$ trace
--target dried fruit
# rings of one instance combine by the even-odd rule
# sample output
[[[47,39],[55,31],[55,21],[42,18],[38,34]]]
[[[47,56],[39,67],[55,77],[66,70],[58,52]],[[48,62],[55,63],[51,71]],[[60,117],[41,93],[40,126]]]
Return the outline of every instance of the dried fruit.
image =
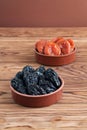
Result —
[[[54,44],[52,48],[53,54],[56,55],[60,55],[61,54],[61,50],[59,46],[55,44]]]
[[[23,75],[25,73],[33,73],[34,72],[34,68],[32,66],[28,66],[28,65],[24,67],[22,71]]]
[[[48,91],[49,89],[51,93],[52,92],[56,90],[57,89],[53,84],[51,81],[43,79],[39,80],[39,86],[42,88],[48,93]]]
[[[75,47],[74,41],[72,39],[68,39],[66,40],[70,43],[71,49],[72,52]]]
[[[36,69],[35,74],[36,72],[39,77],[42,76],[43,76],[43,75],[45,71],[45,67],[44,66],[40,66],[40,67]]]
[[[50,55],[60,55],[61,51],[59,47],[59,45],[58,47],[55,43],[51,42],[48,42],[45,46],[44,50],[44,54],[52,56]]]
[[[45,78],[53,83],[55,87],[56,85],[57,89],[61,84],[60,80],[59,79],[57,73],[52,69],[50,68],[46,70],[45,73]]]
[[[45,46],[44,50],[44,54],[49,55],[53,55],[52,48],[52,47],[54,43],[50,42],[48,42]]]
[[[11,86],[16,90],[21,93],[25,94],[34,95],[41,95],[53,92],[59,88],[61,84],[61,83],[56,72],[52,69],[50,68],[46,70],[44,66],[41,66],[35,70],[33,67],[29,66],[25,66],[22,71],[17,73],[15,77],[11,80]]]
[[[20,79],[24,78],[23,77],[23,73],[20,71],[16,74],[15,78],[16,77]]]
[[[75,45],[72,39],[65,39],[62,37],[57,37],[57,38],[50,41],[47,41],[43,40],[36,43],[35,48],[37,51],[43,54],[50,55],[48,56],[53,56],[58,55],[56,56],[68,54],[72,52],[74,50],[75,46]]]
[[[48,42],[45,40],[41,40],[39,41],[35,44],[35,48],[39,51],[37,52],[43,53],[44,51],[45,44]]]
[[[29,95],[40,95],[40,93],[37,89],[37,85],[33,85],[35,84],[31,85],[27,87],[27,91]]]
[[[16,90],[21,93],[27,94],[26,93],[26,88],[24,82],[23,84],[23,80],[19,79],[16,77],[12,79],[11,82],[11,86]]]
[[[65,39],[62,37],[57,37],[57,38],[50,40],[55,43],[56,43],[60,40]]]
[[[23,79],[26,86],[35,85],[38,83],[38,75],[35,73],[31,73],[29,74],[25,73]]]
[[[61,52],[64,56],[64,54],[69,54],[71,50],[70,45],[70,44],[67,40],[62,43],[61,44]]]

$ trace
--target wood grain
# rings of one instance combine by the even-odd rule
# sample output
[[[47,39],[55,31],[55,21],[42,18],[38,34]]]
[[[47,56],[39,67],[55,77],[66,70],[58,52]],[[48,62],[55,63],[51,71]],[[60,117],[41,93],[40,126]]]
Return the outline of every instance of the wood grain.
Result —
[[[87,28],[0,28],[0,130],[55,130],[86,130],[87,128]],[[34,54],[34,46],[36,42],[40,39],[49,39],[49,40],[57,36],[63,36],[66,38],[72,38],[74,41],[76,45],[77,50],[76,53],[76,61],[68,65],[52,67],[57,73],[63,77],[65,83],[63,92],[63,96],[61,100],[57,103],[51,106],[43,108],[29,108],[21,106],[15,103],[12,98],[10,90],[10,81],[18,71],[20,71],[24,66],[28,64],[34,67],[35,68],[37,68],[40,64],[36,63],[35,57]],[[44,66],[47,68],[50,66]]]
[[[54,37],[58,36],[69,37],[80,37],[78,38],[83,37],[87,37],[87,28],[85,27],[67,28],[66,27],[62,28],[58,27],[60,28],[53,27],[55,28],[48,28],[50,27],[44,28],[27,28],[29,27],[25,28],[11,28],[7,27],[9,28],[0,28],[0,36],[3,37],[28,37],[33,36],[31,37],[36,37],[41,36],[39,37],[43,36],[42,37],[46,36],[47,37],[51,36]]]

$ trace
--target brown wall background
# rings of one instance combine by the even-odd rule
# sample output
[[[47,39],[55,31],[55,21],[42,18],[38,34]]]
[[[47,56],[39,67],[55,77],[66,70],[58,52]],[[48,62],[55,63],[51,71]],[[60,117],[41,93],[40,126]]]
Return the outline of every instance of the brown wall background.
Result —
[[[45,26],[53,26],[51,27],[60,26],[58,27],[63,26],[61,27],[68,26],[87,26],[87,0],[0,0],[0,26],[24,26],[35,27],[40,26],[38,27]]]

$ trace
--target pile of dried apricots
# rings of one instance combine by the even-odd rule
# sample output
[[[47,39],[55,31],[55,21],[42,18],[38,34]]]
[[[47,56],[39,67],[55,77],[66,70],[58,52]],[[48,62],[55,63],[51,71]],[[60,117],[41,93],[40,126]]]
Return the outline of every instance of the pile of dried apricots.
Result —
[[[56,56],[68,54],[72,52],[74,50],[75,46],[74,41],[71,39],[64,39],[63,37],[59,37],[50,41],[45,40],[41,40],[39,41],[35,44],[35,48],[39,53],[51,56],[53,56],[58,55]]]

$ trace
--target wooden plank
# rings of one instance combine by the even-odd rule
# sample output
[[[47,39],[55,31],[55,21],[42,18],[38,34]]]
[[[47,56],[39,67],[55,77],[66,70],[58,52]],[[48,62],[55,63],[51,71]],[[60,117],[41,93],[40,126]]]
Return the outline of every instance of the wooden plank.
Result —
[[[5,116],[7,117],[3,116],[2,120],[3,122],[6,121],[7,121],[7,126],[5,125],[6,127],[10,126],[11,128],[13,124],[14,128],[16,126],[22,126],[24,125],[22,124],[27,124],[23,126],[29,126],[27,125],[31,124],[32,127],[36,127],[37,128],[36,126],[38,126],[38,128],[44,128],[44,126],[48,126],[49,129],[49,127],[53,128],[52,123],[56,123],[56,124],[55,128],[66,128],[66,127],[68,128],[69,126],[69,129],[72,123],[72,127],[77,128],[82,128],[87,127],[87,116],[82,116],[76,115],[78,116],[70,115],[72,116],[64,115],[63,115],[64,113],[60,115],[57,115],[57,113],[54,113],[54,115],[46,115],[48,116],[44,115],[46,116],[37,113],[37,115],[36,113],[34,118],[34,115],[24,113],[24,117],[22,116],[20,116],[19,117],[19,113],[18,113],[14,113],[14,115],[13,115],[10,113]],[[17,114],[18,116],[17,118],[15,115],[15,114]],[[39,122],[41,125],[42,126],[39,126]],[[21,112],[20,115],[22,115]],[[40,117],[43,116],[43,118]],[[82,125],[83,123],[83,127]]]
[[[87,64],[85,61],[84,63],[82,62],[77,63],[79,62],[73,62],[72,64],[63,66],[53,67],[51,67],[65,79],[65,85],[68,81],[68,85],[70,81],[71,84],[75,82],[80,84],[81,82],[81,85],[83,80],[83,83],[87,83],[87,74],[86,76],[87,70]],[[29,64],[23,63],[0,63],[0,70],[2,73],[0,75],[0,80],[4,80],[4,79],[6,80],[10,79],[19,71],[21,71],[24,66],[29,65],[34,67],[35,68],[39,67],[41,65],[39,64],[30,62]],[[47,67],[46,65],[46,68],[49,68],[50,66]]]
[[[12,104],[13,103],[9,104],[0,104],[0,114],[4,114],[2,115],[5,116],[4,113],[8,113],[6,115],[12,114],[13,115],[16,117],[17,117],[17,114],[23,117],[25,113],[26,114],[32,115],[34,116],[36,114],[45,116],[57,114],[59,115],[63,114],[61,115],[72,116],[87,116],[87,104],[83,103],[82,105],[81,103],[77,104],[76,103],[72,104],[71,103],[61,104],[61,102],[54,104],[48,107],[38,108],[34,108],[24,107],[20,105],[14,103]]]
[[[53,105],[49,107],[43,108],[31,109],[33,108],[26,108],[24,107],[11,104],[9,105],[1,105],[0,110],[1,110],[0,115],[4,114],[3,115],[1,119],[2,123],[3,122],[0,126],[0,127],[4,127],[3,126],[10,129],[12,126],[12,128],[25,126],[30,127],[34,129],[39,128],[37,129],[48,128],[71,128],[69,127],[78,128],[86,128],[87,126],[87,115],[85,115],[85,114],[87,110],[87,105],[83,105],[79,106],[78,104],[73,104],[71,105],[67,104]]]
[[[26,128],[26,127],[37,130],[38,129],[43,129],[45,130],[44,126],[46,126],[46,128],[50,129],[50,128],[54,129],[54,128],[58,129],[59,128],[71,128],[69,127],[76,128],[80,128],[78,129],[82,128],[86,128],[87,126],[87,117],[85,117],[81,116],[80,119],[79,116],[69,116],[71,117],[67,116],[61,116],[63,115],[59,116],[55,115],[53,116],[48,116],[50,117],[46,116],[43,116],[43,118],[39,117],[41,116],[36,116],[31,118],[31,116],[27,117],[28,116],[22,117],[21,116],[21,120],[19,117],[8,117],[8,116],[3,118],[4,123],[2,124],[4,124],[4,128],[7,130],[12,128],[15,128],[16,126],[16,130],[17,130],[18,126],[20,129],[20,127],[24,128],[22,127]],[[5,122],[6,120],[7,124],[6,126]],[[73,119],[77,118],[76,119],[76,120]],[[1,124],[0,128],[2,126]],[[78,120],[79,118],[80,120]],[[42,125],[39,125],[40,124]]]
[[[75,27],[71,28],[67,27],[69,28],[64,27],[66,28],[60,28],[56,27],[58,28],[54,27],[56,28],[0,28],[0,36],[3,37],[27,37],[31,36],[35,37],[40,36],[45,36],[49,37],[50,36],[55,36],[53,37],[58,36],[63,36],[67,37],[65,36],[74,37],[87,37],[87,28],[85,27],[79,27],[73,28]]]

